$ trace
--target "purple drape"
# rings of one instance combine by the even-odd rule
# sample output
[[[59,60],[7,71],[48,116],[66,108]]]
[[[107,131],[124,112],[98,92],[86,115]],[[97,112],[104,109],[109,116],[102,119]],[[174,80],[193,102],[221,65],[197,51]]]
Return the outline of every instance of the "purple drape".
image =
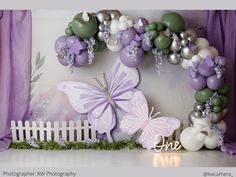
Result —
[[[215,46],[218,50],[221,56],[225,56],[229,61],[229,67],[227,70],[226,77],[231,89],[230,96],[230,109],[228,117],[225,119],[227,126],[227,131],[225,135],[226,151],[230,154],[236,154],[236,106],[236,71],[235,73],[236,65],[236,11],[226,11],[220,10],[222,11],[208,11],[207,20],[207,37],[211,45]]]
[[[31,73],[31,54],[32,32],[31,11],[15,10],[12,11],[4,10],[0,12],[0,151],[8,148],[10,143],[10,120],[22,120],[25,116],[28,110],[29,104],[30,85]]]

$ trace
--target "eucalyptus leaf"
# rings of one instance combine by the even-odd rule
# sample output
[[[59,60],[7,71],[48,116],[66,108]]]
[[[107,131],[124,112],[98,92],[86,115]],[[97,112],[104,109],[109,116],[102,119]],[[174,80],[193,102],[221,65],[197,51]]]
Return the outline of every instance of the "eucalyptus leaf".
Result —
[[[35,82],[39,80],[42,75],[42,73],[41,73],[37,75],[33,77],[33,78],[31,82]]]
[[[41,58],[40,53],[39,51],[36,58],[35,67],[36,68],[40,61],[40,56]]]
[[[40,60],[36,68],[38,69],[42,67],[44,65],[45,57],[44,55]]]

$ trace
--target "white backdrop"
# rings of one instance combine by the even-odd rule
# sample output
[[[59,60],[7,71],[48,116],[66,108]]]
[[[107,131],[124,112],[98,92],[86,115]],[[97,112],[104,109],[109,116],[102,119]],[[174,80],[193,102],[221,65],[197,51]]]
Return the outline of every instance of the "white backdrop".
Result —
[[[35,10],[32,12],[33,22],[33,43],[32,56],[34,61],[39,50],[46,58],[42,70],[43,74],[41,78],[37,83],[33,91],[34,99],[41,93],[45,92],[54,87],[60,82],[66,80],[82,81],[95,84],[92,78],[95,76],[102,76],[102,72],[109,72],[112,65],[118,58],[118,53],[114,53],[108,50],[96,54],[93,64],[88,66],[74,69],[72,74],[69,69],[61,65],[57,60],[56,54],[54,50],[54,42],[59,36],[64,34],[64,30],[68,23],[80,10],[77,11],[73,10]],[[141,81],[138,88],[144,92],[149,102],[150,106],[155,106],[156,110],[167,116],[174,116],[180,119],[187,119],[188,114],[192,109],[194,101],[194,91],[190,87],[187,80],[187,71],[181,68],[181,66],[173,66],[165,62],[160,70],[162,70],[161,75],[157,74],[155,66],[153,65],[153,59],[151,58],[146,58],[146,62],[140,67],[140,73]],[[205,15],[205,11],[179,11],[185,18],[187,22],[193,26],[197,23],[201,25],[204,24]],[[125,10],[121,13],[135,17],[139,17],[140,16],[145,17],[149,20],[158,21],[161,15],[167,11],[133,11]]]

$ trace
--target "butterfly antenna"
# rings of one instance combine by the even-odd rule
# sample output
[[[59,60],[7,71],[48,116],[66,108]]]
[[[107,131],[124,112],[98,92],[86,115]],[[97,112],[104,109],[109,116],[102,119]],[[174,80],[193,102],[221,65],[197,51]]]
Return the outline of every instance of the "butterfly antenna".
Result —
[[[153,117],[151,116],[154,110],[154,107],[152,105],[151,110],[149,116],[151,118]]]
[[[103,90],[104,88],[103,84],[96,78],[93,78],[98,84]]]
[[[107,90],[108,88],[108,82],[106,77],[106,73],[103,73],[103,77],[105,84]]]

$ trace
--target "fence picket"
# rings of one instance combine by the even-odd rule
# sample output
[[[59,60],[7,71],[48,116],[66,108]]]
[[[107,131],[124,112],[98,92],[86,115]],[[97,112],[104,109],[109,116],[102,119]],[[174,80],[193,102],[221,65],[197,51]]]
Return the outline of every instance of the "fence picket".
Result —
[[[81,122],[79,119],[76,123],[77,135],[77,141],[80,142],[82,141],[82,133],[81,130],[82,132],[81,126]]]
[[[51,131],[52,132],[51,122],[48,121],[46,124],[46,139],[47,141],[51,141],[52,139]]]
[[[24,132],[23,125],[22,121],[18,121],[18,131],[19,137],[19,141],[24,141]]]
[[[66,123],[67,125],[66,121],[62,121],[61,126],[62,135],[62,139],[65,141],[67,141],[67,127]]]
[[[44,141],[45,140],[44,129],[44,122],[39,122],[39,137],[40,141]]]
[[[97,139],[96,135],[96,131],[93,129],[92,128],[90,125],[91,133],[91,138],[92,140],[96,140]]]
[[[53,127],[54,133],[54,141],[58,142],[60,136],[59,131],[60,131],[59,126],[59,122],[55,121],[54,124],[54,129]]]
[[[74,141],[74,132],[75,126],[74,125],[74,121],[70,121],[69,124],[69,141],[72,142]]]
[[[85,119],[83,128],[84,130],[84,141],[88,141],[89,139],[89,124],[87,120],[86,121]]]
[[[25,121],[25,134],[26,138],[25,136],[26,140],[30,140],[31,136],[31,134],[30,130],[31,132],[30,127],[30,122],[29,121]]]
[[[33,121],[32,124],[32,138],[34,139],[38,139],[38,130],[36,121]]]
[[[17,141],[17,137],[16,126],[16,122],[15,121],[11,121],[11,129],[12,137],[12,141],[15,142]]]

